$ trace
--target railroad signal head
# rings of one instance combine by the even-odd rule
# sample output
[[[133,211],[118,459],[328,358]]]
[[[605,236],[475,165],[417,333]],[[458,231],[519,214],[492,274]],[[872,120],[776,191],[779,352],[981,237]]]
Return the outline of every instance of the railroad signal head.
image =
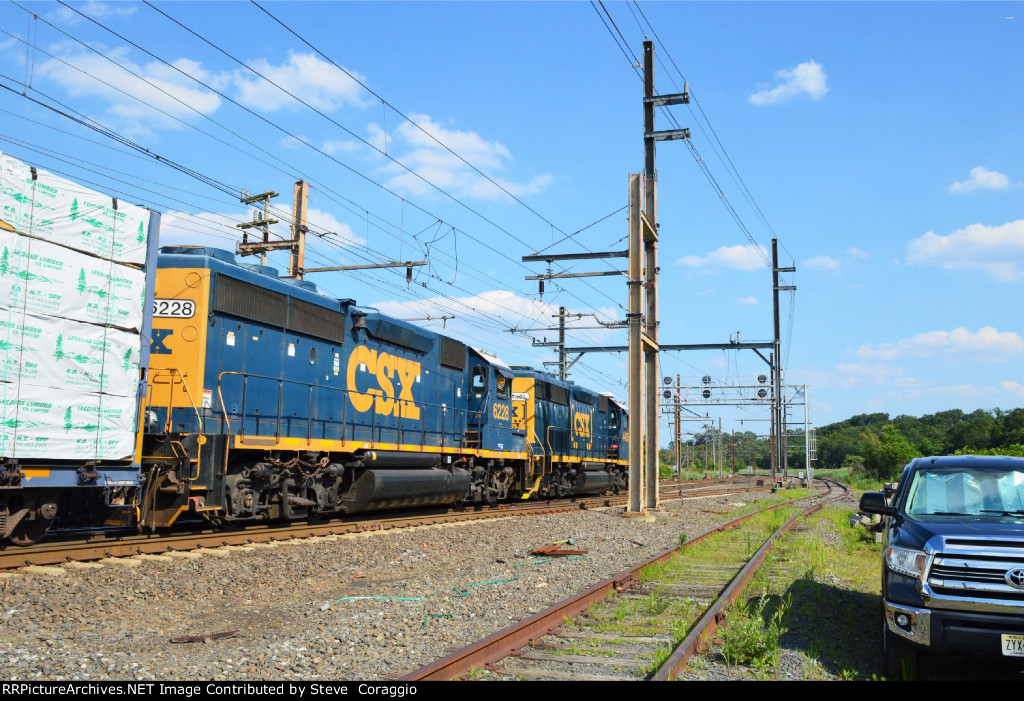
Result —
[[[702,396],[706,399],[710,398],[711,396],[711,390],[709,389],[704,389],[702,392]]]
[[[707,375],[706,375],[702,377],[702,383],[706,385],[710,384],[711,382],[711,377]]]

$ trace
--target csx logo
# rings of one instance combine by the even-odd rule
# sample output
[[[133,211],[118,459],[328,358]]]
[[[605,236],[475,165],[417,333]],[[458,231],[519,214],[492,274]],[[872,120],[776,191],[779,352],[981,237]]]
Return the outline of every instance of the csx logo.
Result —
[[[587,438],[591,437],[591,415],[579,412],[574,414],[574,433],[578,436]]]
[[[507,404],[494,403],[493,405],[492,414],[494,419],[499,420],[506,421],[510,419],[510,410]]]
[[[362,346],[357,346],[350,355],[347,367],[347,378],[349,399],[357,412],[366,412],[372,408],[377,415],[392,415],[413,420],[420,420],[420,409],[415,403],[412,394],[412,386],[421,369],[421,363],[398,357]],[[362,392],[357,389],[356,376],[360,366],[365,364],[368,374],[375,378],[377,387],[371,387]],[[394,382],[395,378],[399,381],[400,391],[396,399]]]

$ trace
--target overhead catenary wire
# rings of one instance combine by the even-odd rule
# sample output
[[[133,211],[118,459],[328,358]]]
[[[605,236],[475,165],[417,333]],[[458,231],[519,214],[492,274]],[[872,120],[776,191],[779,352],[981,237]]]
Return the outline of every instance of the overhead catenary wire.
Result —
[[[164,60],[94,19],[74,8],[69,8],[92,22],[131,44],[143,52],[227,100],[271,126],[281,131],[293,139],[311,148],[365,180],[396,197],[402,198],[391,189],[361,173],[319,148],[270,120],[254,112],[250,109],[240,104],[229,96],[184,71],[179,67]],[[94,52],[98,53],[104,58],[143,81],[207,120],[226,130],[267,155],[284,164],[286,163],[276,156],[203,113],[141,76],[85,43],[50,22],[46,22],[58,31]],[[507,259],[528,270],[530,270],[519,261],[507,255],[483,241],[479,238],[460,230],[473,240],[494,253]],[[415,203],[409,203],[418,210],[430,216],[435,216]],[[306,179],[329,191],[333,191],[326,186],[319,183],[314,179],[307,177]],[[587,303],[576,295],[571,295],[586,306]],[[187,30],[194,34],[193,30]]]
[[[129,143],[117,137],[119,136],[113,130],[107,129],[105,131],[101,131],[104,135],[114,139],[119,143],[127,145]],[[187,167],[180,164],[175,164],[173,167],[178,170],[185,174],[195,177],[200,174],[196,171],[190,171]],[[100,125],[94,122],[91,126],[87,122],[87,118],[84,118],[84,115],[76,120],[77,121],[84,126],[88,126],[92,129]],[[160,162],[169,165],[172,163],[165,158],[155,157]],[[202,180],[212,187],[217,187],[217,185],[214,181],[210,180]],[[139,153],[145,153],[152,158],[152,155],[148,149],[143,148]],[[230,193],[234,196],[238,192],[237,188]],[[461,231],[456,228],[452,229],[457,232]],[[137,144],[129,147],[132,148],[136,148]],[[139,76],[135,76],[143,80],[145,79]],[[49,107],[51,106],[45,105],[43,105]],[[69,116],[66,113],[65,116]],[[226,142],[221,141],[225,144]],[[398,239],[401,240],[401,238]]]

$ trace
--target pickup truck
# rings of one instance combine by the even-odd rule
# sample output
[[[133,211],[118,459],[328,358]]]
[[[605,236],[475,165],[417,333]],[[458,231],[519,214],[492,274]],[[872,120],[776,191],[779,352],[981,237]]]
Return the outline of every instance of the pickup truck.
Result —
[[[997,456],[946,456],[915,459],[904,468],[894,495],[874,491],[862,494],[860,511],[884,516],[884,540],[881,584],[883,603],[882,635],[887,677],[911,676],[920,652],[994,657],[1024,665],[1024,458]]]

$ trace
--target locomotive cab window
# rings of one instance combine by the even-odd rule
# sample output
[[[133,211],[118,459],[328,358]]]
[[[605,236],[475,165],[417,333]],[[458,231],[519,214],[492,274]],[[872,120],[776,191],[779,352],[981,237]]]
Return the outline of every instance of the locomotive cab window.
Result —
[[[510,395],[511,380],[505,377],[500,374],[496,374],[496,394],[499,399],[508,399]]]
[[[609,429],[614,431],[618,429],[618,412],[614,410],[610,412],[609,419]]]
[[[474,394],[478,396],[484,393],[487,388],[487,367],[478,365],[473,367],[471,375],[471,387]]]

